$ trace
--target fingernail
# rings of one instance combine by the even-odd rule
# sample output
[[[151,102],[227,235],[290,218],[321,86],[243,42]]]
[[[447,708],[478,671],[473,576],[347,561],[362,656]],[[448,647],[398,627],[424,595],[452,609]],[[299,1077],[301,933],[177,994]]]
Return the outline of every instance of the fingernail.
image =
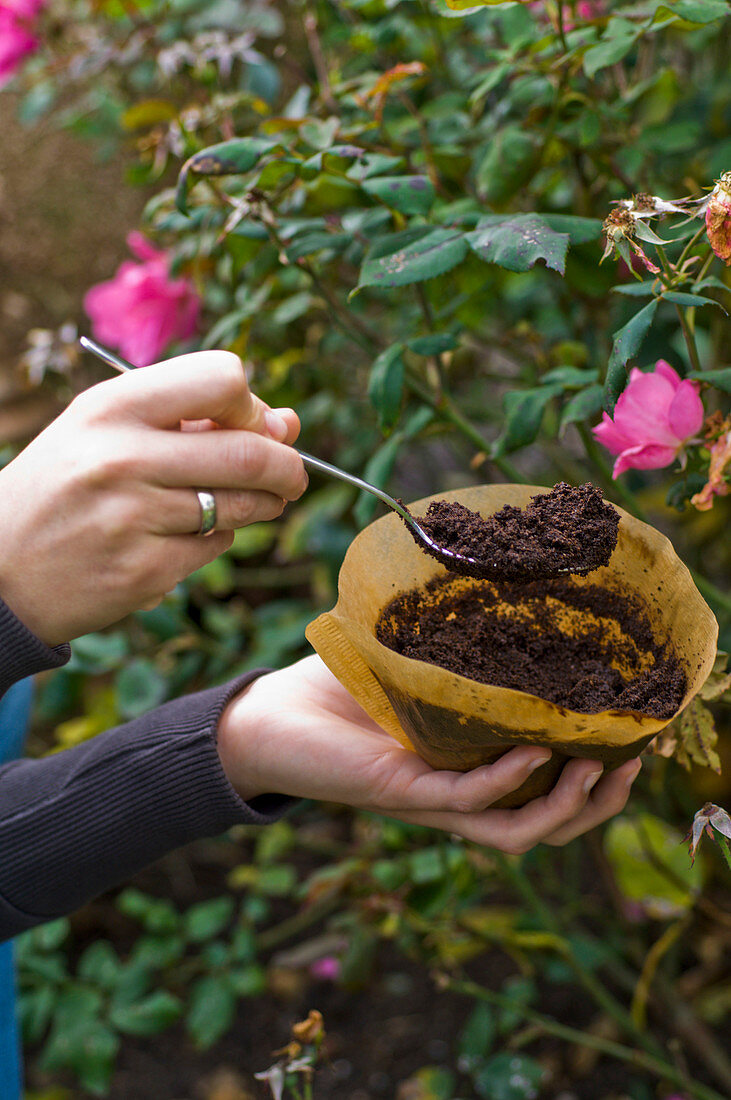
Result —
[[[583,788],[584,793],[588,793],[595,785],[598,781],[602,774],[604,768],[601,768],[589,774],[584,781]]]
[[[642,760],[639,758],[633,761],[634,766],[633,770],[628,767],[628,782],[632,782],[638,775],[642,768]]]
[[[273,411],[270,410],[265,412],[265,423],[268,431],[271,436],[278,441],[282,441],[286,438],[288,431],[288,426],[283,418]]]
[[[551,758],[552,753],[548,752],[541,755],[532,760],[528,766],[528,771],[531,772],[535,770],[539,767],[547,763]]]

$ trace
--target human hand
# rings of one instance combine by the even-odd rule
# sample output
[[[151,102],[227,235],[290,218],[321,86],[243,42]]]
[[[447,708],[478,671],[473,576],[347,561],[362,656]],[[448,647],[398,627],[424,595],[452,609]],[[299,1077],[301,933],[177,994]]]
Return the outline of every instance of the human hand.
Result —
[[[571,759],[550,794],[515,810],[491,809],[493,803],[519,787],[534,768],[549,759],[548,749],[525,746],[509,750],[495,763],[464,773],[434,770],[415,753],[405,749],[371,720],[316,655],[285,669],[259,678],[227,706],[219,724],[218,749],[225,773],[245,801],[263,793],[277,793],[341,803],[390,816],[406,822],[437,828],[507,853],[523,853],[540,842],[563,845],[622,810],[641,763],[635,759],[603,777],[599,761]]]
[[[291,445],[299,433],[299,420],[292,410],[273,411],[250,392],[240,359],[227,351],[209,351],[182,356],[105,381],[80,394],[67,409],[0,473],[0,595],[25,625],[50,646],[113,623],[134,609],[153,606],[183,578],[230,547],[234,528],[280,515],[287,501],[299,498],[308,483],[301,459]],[[197,535],[201,512],[195,489],[215,493],[218,529],[206,538]]]

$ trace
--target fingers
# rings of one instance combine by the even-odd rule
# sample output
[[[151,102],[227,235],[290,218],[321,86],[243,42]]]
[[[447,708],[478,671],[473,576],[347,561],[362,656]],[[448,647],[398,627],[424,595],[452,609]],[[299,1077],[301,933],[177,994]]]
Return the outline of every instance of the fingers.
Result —
[[[292,447],[251,431],[221,431],[185,433],[169,433],[155,439],[154,449],[139,456],[139,464],[144,467],[146,475],[159,484],[171,487],[201,487],[213,492],[221,489],[262,491],[287,500],[297,500],[307,488],[308,480],[301,458]]]
[[[471,813],[408,811],[394,814],[404,820],[449,831],[476,843],[495,848],[509,854],[522,854],[564,828],[570,828],[585,807],[591,791],[601,775],[600,762],[575,759],[566,765],[556,785],[547,796],[533,800],[520,809],[511,810],[493,809]],[[577,835],[591,826],[579,824]]]
[[[531,772],[551,758],[548,749],[520,747],[512,749],[492,764],[477,768],[465,773],[432,770],[410,752],[404,757],[401,772],[394,776],[395,781],[382,791],[380,805],[383,810],[389,807],[410,810],[433,810],[461,815],[479,814],[501,798],[520,787]]]
[[[288,440],[293,428],[292,420],[272,410],[249,390],[244,367],[239,357],[230,352],[217,350],[198,352],[173,358],[110,380],[94,388],[96,398],[104,403],[114,387],[112,407],[159,428],[175,428],[182,420],[197,421],[207,418],[222,427],[268,434],[280,441]]]
[[[229,490],[217,489],[214,494],[216,505],[216,530],[229,531],[254,523],[272,520],[282,515],[286,502],[282,496],[259,490]],[[151,496],[146,506],[149,519],[145,529],[156,535],[194,534],[199,530],[201,519],[200,505],[195,490],[187,489],[158,489],[155,498]]]
[[[642,760],[633,759],[601,778],[592,791],[584,809],[571,821],[545,837],[543,842],[556,846],[565,844],[624,810],[632,785],[642,768]]]

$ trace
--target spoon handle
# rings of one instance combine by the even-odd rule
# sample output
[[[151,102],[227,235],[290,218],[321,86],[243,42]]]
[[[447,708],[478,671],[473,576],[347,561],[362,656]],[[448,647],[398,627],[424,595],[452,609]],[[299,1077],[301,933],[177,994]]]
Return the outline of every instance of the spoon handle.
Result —
[[[404,518],[408,523],[413,523],[413,519],[404,507],[396,500],[384,491],[360,478],[294,447],[294,448],[308,467],[343,481],[372,494]],[[81,336],[79,342],[88,351],[117,370],[124,373],[137,369],[134,365],[86,336]]]
[[[315,470],[336,478],[357,488],[368,492],[375,496],[390,508],[396,511],[405,519],[411,518],[405,508],[394,498],[378,487],[321,459],[315,457],[295,447],[295,449],[302,459],[305,465]]]

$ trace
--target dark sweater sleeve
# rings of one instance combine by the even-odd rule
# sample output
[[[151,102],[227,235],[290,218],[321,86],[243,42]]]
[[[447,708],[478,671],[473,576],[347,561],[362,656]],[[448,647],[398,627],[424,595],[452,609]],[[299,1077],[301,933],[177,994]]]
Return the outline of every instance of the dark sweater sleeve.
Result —
[[[69,661],[71,653],[69,645],[65,644],[54,647],[48,647],[21,622],[4,602],[0,598],[0,698],[15,683],[36,673],[60,667]]]
[[[0,941],[45,920],[66,914],[113,885],[117,885],[169,851],[196,838],[218,835],[236,823],[264,824],[275,820],[293,801],[283,796],[266,795],[244,804],[229,783],[222,768],[215,743],[218,720],[226,704],[261,672],[255,672],[221,687],[182,697],[72,749],[42,759],[15,761],[0,768]]]

